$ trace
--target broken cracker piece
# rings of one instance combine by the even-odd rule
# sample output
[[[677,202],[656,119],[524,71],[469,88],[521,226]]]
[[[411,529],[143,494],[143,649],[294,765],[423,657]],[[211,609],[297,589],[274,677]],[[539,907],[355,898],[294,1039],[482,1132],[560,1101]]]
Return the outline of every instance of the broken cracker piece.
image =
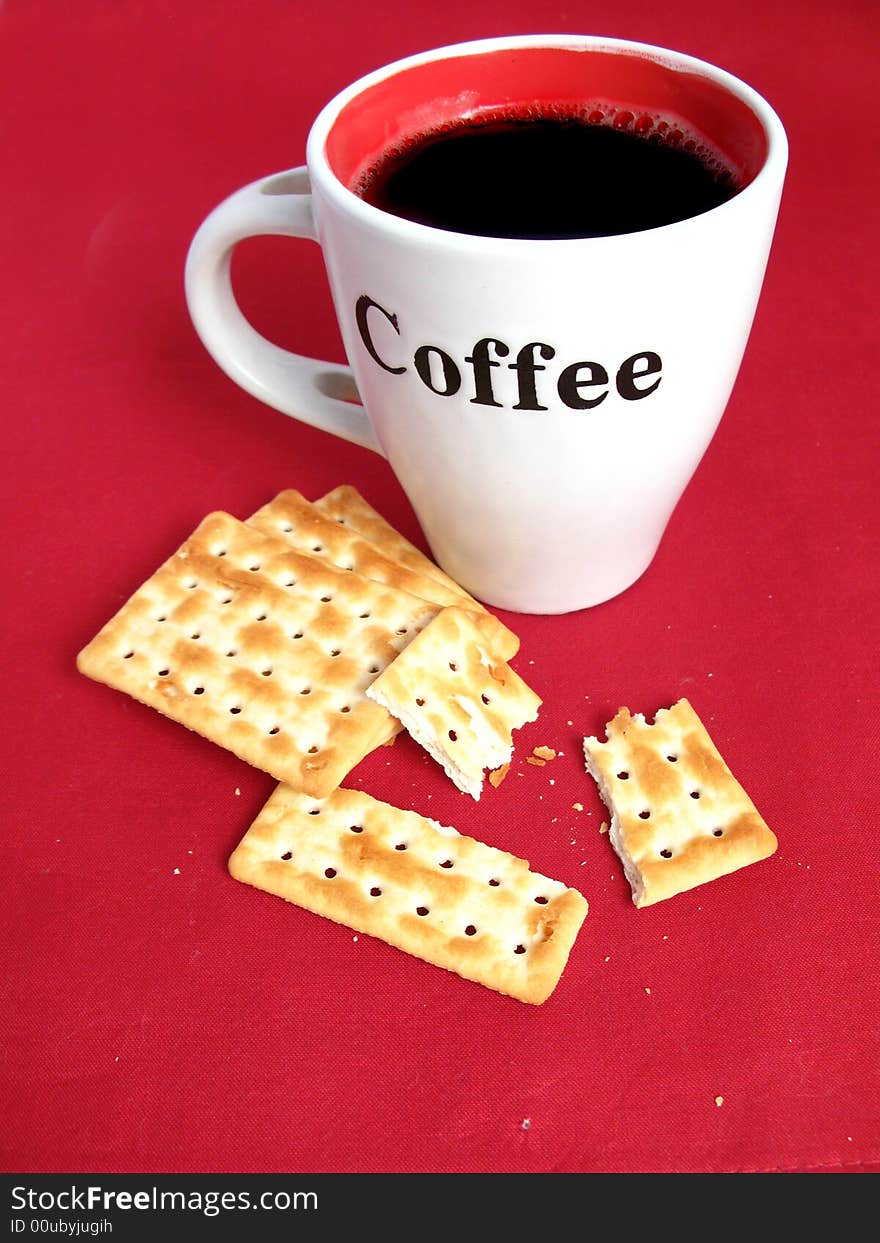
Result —
[[[545,761],[550,761],[556,758],[557,752],[552,748],[543,745],[533,748],[533,756],[534,756]]]
[[[512,730],[536,719],[541,700],[508,665],[495,659],[469,613],[457,608],[444,609],[422,632],[422,642],[410,644],[406,660],[395,660],[367,690],[368,697],[391,712],[423,747],[439,762],[456,785],[477,800],[481,794],[484,769],[495,769],[510,761],[513,751]]]
[[[540,1005],[556,987],[588,908],[580,892],[531,871],[526,861],[462,835],[430,819],[376,800],[363,792],[340,788],[321,801],[279,784],[229,860],[231,876],[362,933],[372,935],[419,958],[527,1003]]]
[[[541,767],[546,766],[546,762],[544,759],[538,758],[534,756],[530,756],[526,757],[526,763],[527,763],[533,766],[539,766]]]
[[[636,907],[647,906],[771,856],[777,848],[776,838],[724,762],[691,704],[684,698],[668,709],[659,709],[652,724],[623,706],[606,728],[606,743],[592,737],[583,739],[587,771],[593,776],[611,814],[610,841],[622,861]]]
[[[489,772],[489,780],[491,785],[497,789],[507,776],[510,768],[510,763],[508,762]]]

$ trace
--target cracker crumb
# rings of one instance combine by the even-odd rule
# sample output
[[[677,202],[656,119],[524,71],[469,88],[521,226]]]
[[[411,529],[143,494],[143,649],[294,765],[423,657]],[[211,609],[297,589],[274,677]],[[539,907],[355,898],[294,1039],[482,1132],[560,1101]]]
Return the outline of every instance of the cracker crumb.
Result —
[[[724,1104],[724,1100],[723,1096],[719,1095],[714,1098],[716,1107],[720,1107]]]
[[[531,1118],[523,1118],[521,1125],[521,1129],[525,1131],[529,1130],[531,1125]]]
[[[175,867],[173,870],[173,875],[180,875],[180,869]]]
[[[647,995],[651,995],[651,988],[646,986],[645,988],[645,992]]]
[[[572,808],[577,811],[580,812],[584,810],[583,804],[579,802],[572,803]]]
[[[599,834],[604,834],[608,832],[608,823],[604,821],[600,823],[599,830]]]
[[[234,795],[236,796],[240,796],[240,790],[237,786],[234,790]]]
[[[549,779],[549,784],[552,785],[550,786],[555,785],[555,779],[551,779],[553,778]]]
[[[610,955],[609,955],[604,958],[604,962],[609,962],[611,957]]]
[[[537,758],[533,756],[526,757],[526,762],[531,765],[536,766],[540,766],[542,767],[546,765],[546,761],[540,758]]]
[[[356,943],[358,941],[358,937],[359,936],[355,935],[352,937],[352,941]]]
[[[538,758],[548,761],[555,759],[557,754],[554,749],[543,745],[533,748],[533,755]]]
[[[508,774],[510,767],[509,762],[502,765],[489,773],[489,781],[492,786],[497,789]]]
[[[573,726],[573,721],[569,720],[566,722],[568,726]]]

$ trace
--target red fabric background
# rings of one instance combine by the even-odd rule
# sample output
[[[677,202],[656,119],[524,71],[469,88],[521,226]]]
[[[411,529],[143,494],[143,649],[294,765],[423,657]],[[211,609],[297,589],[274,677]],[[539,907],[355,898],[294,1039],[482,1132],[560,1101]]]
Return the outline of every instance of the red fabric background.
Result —
[[[863,1169],[880,1162],[877,1007],[877,639],[876,166],[870,146],[879,11],[873,2],[592,3],[335,4],[9,1],[0,14],[3,486],[5,712],[0,798],[3,812],[0,1146],[4,1168],[28,1171],[717,1171]],[[385,462],[264,408],[221,375],[194,336],[181,294],[184,253],[197,224],[226,193],[260,175],[301,162],[309,121],[336,90],[369,69],[425,47],[490,34],[544,29],[604,32],[680,48],[725,66],[767,94],[789,129],[793,157],[765,291],[739,381],[720,430],[677,511],[653,567],[633,589],[602,607],[561,618],[509,617],[523,638],[516,666],[546,699],[539,722],[522,731],[511,776],[474,805],[407,739],[366,759],[349,781],[529,858],[537,869],[581,888],[592,906],[558,990],[542,1009],[528,1008],[231,881],[225,860],[273,787],[267,775],[74,671],[75,652],[211,508],[244,516],[286,485],[312,495],[351,481],[412,538],[422,538]],[[639,912],[600,825],[604,810],[579,758],[580,736],[598,731],[621,704],[649,713],[687,694],[781,842],[773,860]],[[255,323],[287,347],[342,360],[317,247],[264,239],[242,246],[235,267],[242,301]],[[565,753],[543,770],[523,763],[537,743]]]

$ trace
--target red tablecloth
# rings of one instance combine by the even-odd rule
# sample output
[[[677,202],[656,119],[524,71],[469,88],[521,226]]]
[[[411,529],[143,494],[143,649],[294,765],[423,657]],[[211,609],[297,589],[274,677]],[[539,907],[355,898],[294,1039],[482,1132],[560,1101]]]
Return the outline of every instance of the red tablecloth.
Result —
[[[873,3],[597,4],[357,4],[8,1],[0,13],[3,485],[5,712],[2,777],[0,1149],[4,1168],[28,1171],[742,1171],[863,1169],[880,1162],[877,1005],[878,479],[876,376],[876,165],[871,144],[879,12]],[[336,90],[373,67],[422,48],[495,33],[585,29],[680,48],[729,68],[769,96],[790,131],[792,162],[765,290],[739,381],[722,424],[645,578],[614,602],[559,618],[505,616],[523,638],[515,665],[545,699],[539,721],[521,732],[511,776],[475,805],[407,737],[367,758],[349,781],[521,855],[586,894],[591,908],[556,994],[541,1008],[526,1007],[230,880],[225,860],[274,786],[269,777],[127,698],[77,675],[74,654],[210,509],[245,515],[287,485],[315,497],[341,482],[353,483],[414,540],[422,539],[399,487],[380,458],[300,425],[243,394],[211,362],[191,328],[181,291],[184,254],[197,224],[226,193],[262,174],[301,162],[309,121]],[[781,842],[772,860],[639,912],[600,824],[606,814],[579,756],[581,735],[598,732],[621,704],[650,714],[686,694]],[[317,246],[272,239],[241,246],[235,274],[243,303],[257,326],[298,351],[343,360]],[[543,769],[523,762],[538,743],[561,752]]]

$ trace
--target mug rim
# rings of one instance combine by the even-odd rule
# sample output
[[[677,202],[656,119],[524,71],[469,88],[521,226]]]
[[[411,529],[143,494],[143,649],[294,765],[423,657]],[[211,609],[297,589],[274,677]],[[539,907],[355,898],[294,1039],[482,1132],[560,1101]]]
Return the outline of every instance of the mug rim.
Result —
[[[788,142],[782,122],[770,103],[752,87],[728,71],[696,57],[656,45],[608,36],[572,34],[528,34],[497,36],[436,47],[385,64],[350,83],[324,105],[308,133],[306,157],[310,180],[338,209],[369,226],[417,242],[452,245],[456,247],[487,249],[549,246],[554,247],[622,243],[693,225],[697,221],[727,215],[756,196],[773,177],[781,181],[787,164]],[[341,180],[330,164],[326,146],[331,129],[346,107],[367,90],[407,70],[436,61],[461,58],[498,51],[541,47],[580,51],[593,50],[652,60],[659,65],[705,77],[745,105],[761,125],[766,142],[766,154],[760,167],[750,181],[726,201],[698,215],[645,230],[596,237],[543,239],[497,237],[446,230],[394,215],[364,200]]]

